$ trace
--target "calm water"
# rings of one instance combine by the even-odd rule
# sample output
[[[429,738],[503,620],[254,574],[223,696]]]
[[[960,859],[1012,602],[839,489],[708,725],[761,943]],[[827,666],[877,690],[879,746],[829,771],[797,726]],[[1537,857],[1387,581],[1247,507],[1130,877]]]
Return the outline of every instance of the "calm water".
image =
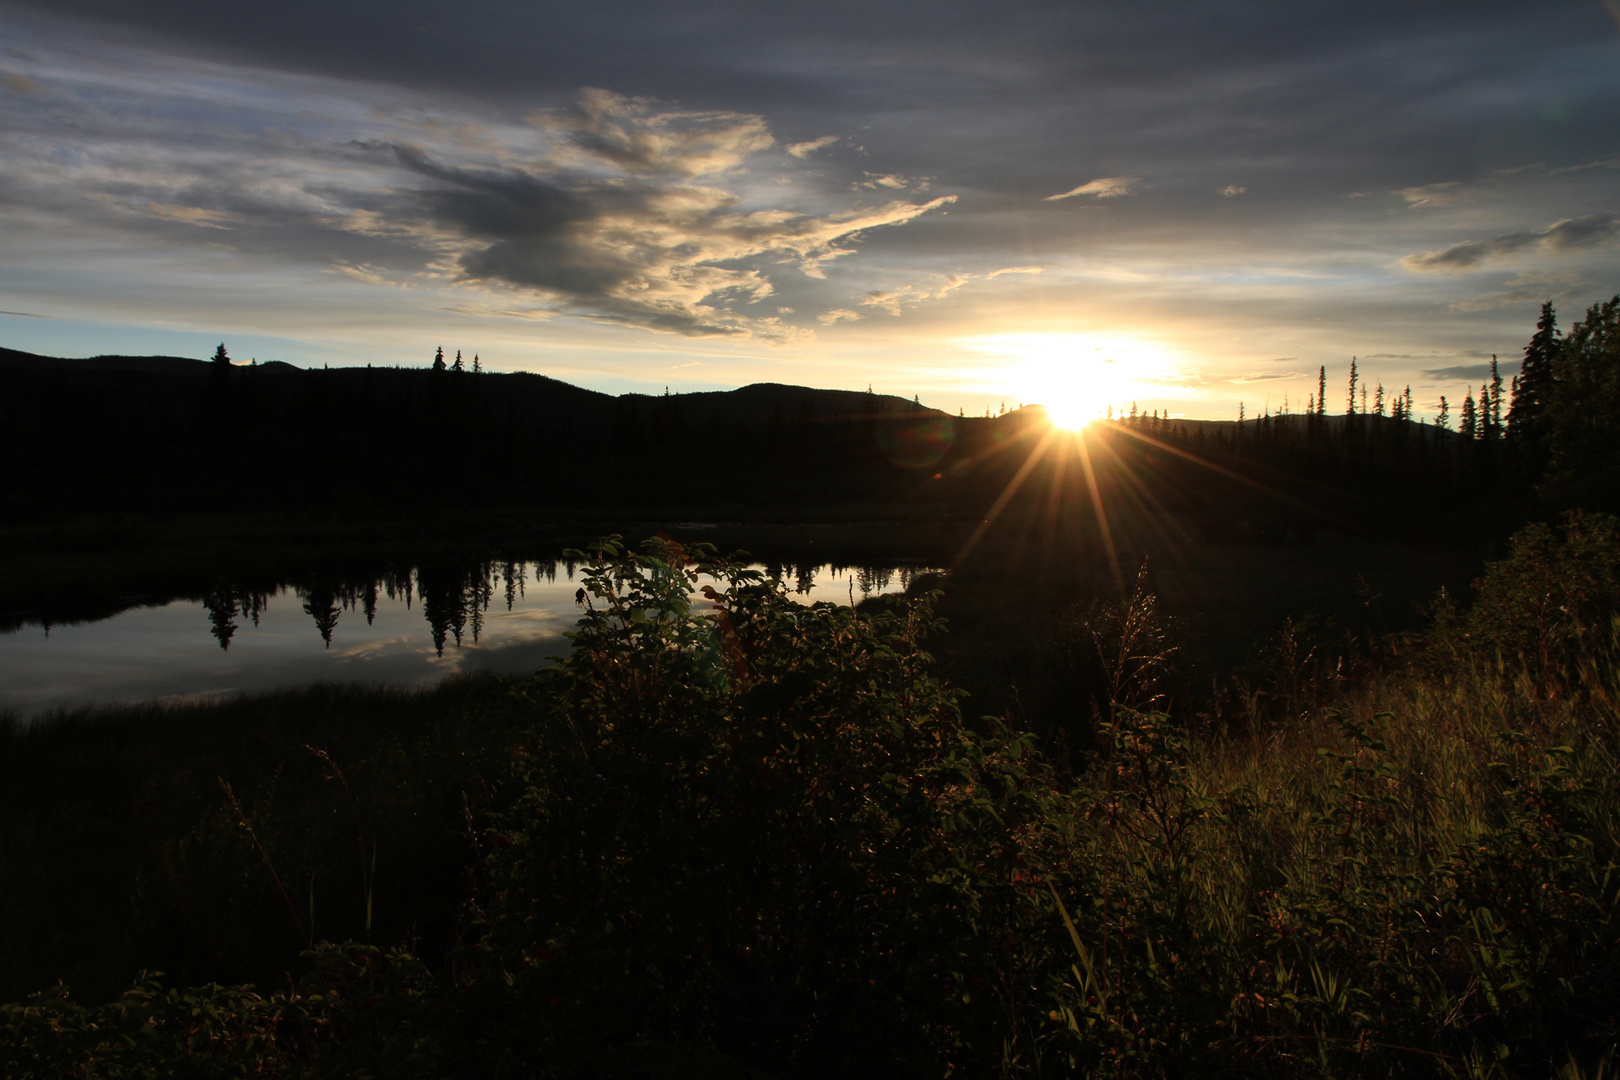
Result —
[[[568,648],[564,636],[580,615],[573,596],[580,584],[566,564],[496,562],[433,572],[420,568],[355,584],[289,584],[261,592],[223,587],[210,596],[130,609],[103,620],[69,625],[31,626],[0,635],[0,709],[26,717],[62,707],[145,701],[181,701],[328,681],[424,686],[456,673],[532,671]],[[840,603],[904,589],[920,568],[799,567],[786,569],[785,582],[804,603],[826,600]]]

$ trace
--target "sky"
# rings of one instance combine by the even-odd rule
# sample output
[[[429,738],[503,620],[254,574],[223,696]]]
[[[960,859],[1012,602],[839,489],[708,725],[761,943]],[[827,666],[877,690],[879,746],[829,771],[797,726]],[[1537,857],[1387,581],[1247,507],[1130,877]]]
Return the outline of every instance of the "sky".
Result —
[[[1547,299],[1565,328],[1620,289],[1620,0],[1334,2],[1231,0],[717,3],[292,0],[245,5],[199,0],[0,0],[0,345],[53,355],[213,353],[311,366],[427,365],[438,346],[499,371],[536,371],[605,392],[724,389],[764,381],[893,393],[968,415],[1035,402],[1092,412],[1129,406],[1215,420],[1302,407],[1326,367],[1329,411],[1342,411],[1352,355],[1367,386],[1411,387],[1420,416],[1478,386],[1494,353],[1511,375]]]

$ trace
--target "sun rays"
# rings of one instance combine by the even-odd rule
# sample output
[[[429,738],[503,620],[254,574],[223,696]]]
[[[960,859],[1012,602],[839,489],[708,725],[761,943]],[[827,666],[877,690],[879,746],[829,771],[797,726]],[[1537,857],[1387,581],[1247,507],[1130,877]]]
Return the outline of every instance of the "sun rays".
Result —
[[[1175,366],[1169,350],[1153,341],[1126,336],[1060,332],[1027,332],[977,337],[964,342],[968,348],[985,356],[984,371],[1024,403],[1042,405],[1054,426],[1073,432],[1131,401],[1164,391],[1162,382]]]

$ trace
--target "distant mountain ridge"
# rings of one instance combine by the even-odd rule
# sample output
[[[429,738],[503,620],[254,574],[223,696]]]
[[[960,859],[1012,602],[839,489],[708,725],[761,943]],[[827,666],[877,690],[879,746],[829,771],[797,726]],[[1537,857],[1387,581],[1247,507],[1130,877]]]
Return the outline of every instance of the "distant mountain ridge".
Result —
[[[989,438],[988,419],[958,419],[897,396],[766,383],[722,391],[612,396],[539,374],[400,367],[302,368],[279,362],[229,365],[173,356],[59,358],[0,348],[0,422],[17,443],[40,450],[0,482],[0,520],[66,512],[219,511],[341,505],[365,515],[458,506],[588,509],[845,504],[908,498],[928,476]]]
[[[535,372],[484,372],[478,373],[477,378],[539,380],[591,398],[597,406],[617,402],[649,405],[666,399],[689,411],[688,419],[705,422],[714,417],[726,422],[768,420],[774,412],[795,414],[808,403],[816,415],[827,418],[867,415],[875,403],[881,412],[947,415],[898,396],[846,390],[830,390],[783,383],[755,383],[727,391],[676,392],[663,395],[629,392],[618,396],[588,389]],[[99,355],[85,358],[53,357],[0,347],[0,369],[52,370],[204,377],[214,368],[210,361],[172,356]],[[267,361],[252,366],[233,362],[232,370],[264,371],[279,376],[318,370],[332,372],[427,372],[426,367],[392,367],[302,368],[280,361]],[[573,404],[582,407],[587,399],[581,396]]]

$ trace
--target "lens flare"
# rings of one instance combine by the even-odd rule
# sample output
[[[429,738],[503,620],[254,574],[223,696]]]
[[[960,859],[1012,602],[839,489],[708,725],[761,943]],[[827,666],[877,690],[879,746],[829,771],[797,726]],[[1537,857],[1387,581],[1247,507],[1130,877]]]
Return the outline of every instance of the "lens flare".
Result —
[[[1126,337],[1075,333],[1022,333],[975,338],[966,344],[987,356],[985,378],[1020,397],[1026,403],[1043,405],[1055,427],[1076,431],[1106,413],[1110,406],[1122,410],[1132,401],[1163,394],[1163,380],[1174,368],[1168,350],[1150,341]]]

